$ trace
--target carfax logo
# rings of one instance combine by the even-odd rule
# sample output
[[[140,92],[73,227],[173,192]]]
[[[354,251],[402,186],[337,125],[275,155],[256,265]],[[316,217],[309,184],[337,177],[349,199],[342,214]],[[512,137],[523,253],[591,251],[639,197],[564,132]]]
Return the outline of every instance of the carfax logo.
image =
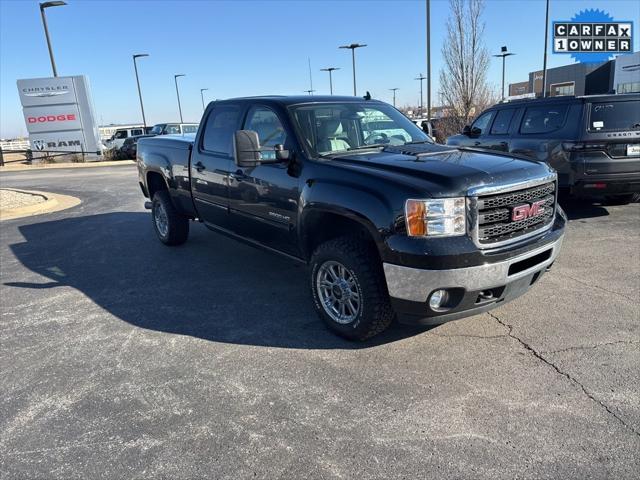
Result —
[[[609,60],[612,55],[618,53],[631,53],[633,43],[633,21],[616,21],[607,13],[601,10],[592,9],[579,12],[570,21],[553,21],[553,53],[570,54],[577,62],[600,62]]]

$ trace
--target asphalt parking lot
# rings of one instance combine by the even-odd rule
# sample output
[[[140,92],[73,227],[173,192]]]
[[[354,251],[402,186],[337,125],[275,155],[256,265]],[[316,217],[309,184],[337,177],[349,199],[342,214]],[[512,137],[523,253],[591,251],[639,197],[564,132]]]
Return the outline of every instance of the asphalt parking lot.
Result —
[[[171,249],[157,242],[131,165],[106,168],[0,173],[1,186],[49,191],[80,197],[83,204],[66,211],[0,223],[0,477],[5,478],[585,478],[638,478],[640,459],[640,204],[607,208],[586,202],[571,202],[566,208],[571,219],[561,255],[554,268],[526,296],[491,312],[429,329],[396,326],[369,343],[355,344],[341,340],[324,329],[312,307],[304,267],[214,234],[196,224],[186,245]]]

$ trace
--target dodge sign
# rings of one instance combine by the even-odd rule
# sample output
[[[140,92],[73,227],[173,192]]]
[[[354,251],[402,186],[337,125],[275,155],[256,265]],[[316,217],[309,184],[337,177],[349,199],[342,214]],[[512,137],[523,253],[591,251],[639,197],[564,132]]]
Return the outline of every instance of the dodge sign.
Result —
[[[17,84],[23,109],[24,118],[30,138],[31,147],[34,152],[77,152],[100,153],[101,145],[87,79],[85,76],[60,77],[18,80]]]

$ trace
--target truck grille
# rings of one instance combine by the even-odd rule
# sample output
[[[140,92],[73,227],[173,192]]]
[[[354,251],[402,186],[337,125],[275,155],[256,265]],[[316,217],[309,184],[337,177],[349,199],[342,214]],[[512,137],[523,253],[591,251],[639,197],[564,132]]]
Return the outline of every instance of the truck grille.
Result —
[[[556,186],[554,181],[534,187],[506,193],[478,197],[477,202],[478,217],[477,224],[477,241],[482,245],[488,245],[513,240],[541,229],[549,225],[553,220],[555,211],[556,193]],[[543,212],[534,215],[528,210],[535,201]],[[514,210],[517,206],[524,214],[524,218],[517,220],[513,220]]]

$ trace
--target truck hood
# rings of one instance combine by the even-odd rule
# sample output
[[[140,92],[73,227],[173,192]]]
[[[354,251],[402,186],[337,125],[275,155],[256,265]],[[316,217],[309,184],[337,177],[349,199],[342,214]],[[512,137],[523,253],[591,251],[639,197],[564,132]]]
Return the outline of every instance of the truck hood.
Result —
[[[547,177],[554,172],[544,163],[518,157],[500,152],[494,153],[467,148],[461,148],[427,144],[410,145],[385,147],[382,151],[369,151],[343,154],[332,157],[332,161],[337,166],[367,173],[410,184],[420,191],[425,190],[435,196],[444,196],[467,195],[472,189],[509,184],[517,184],[533,179]]]

